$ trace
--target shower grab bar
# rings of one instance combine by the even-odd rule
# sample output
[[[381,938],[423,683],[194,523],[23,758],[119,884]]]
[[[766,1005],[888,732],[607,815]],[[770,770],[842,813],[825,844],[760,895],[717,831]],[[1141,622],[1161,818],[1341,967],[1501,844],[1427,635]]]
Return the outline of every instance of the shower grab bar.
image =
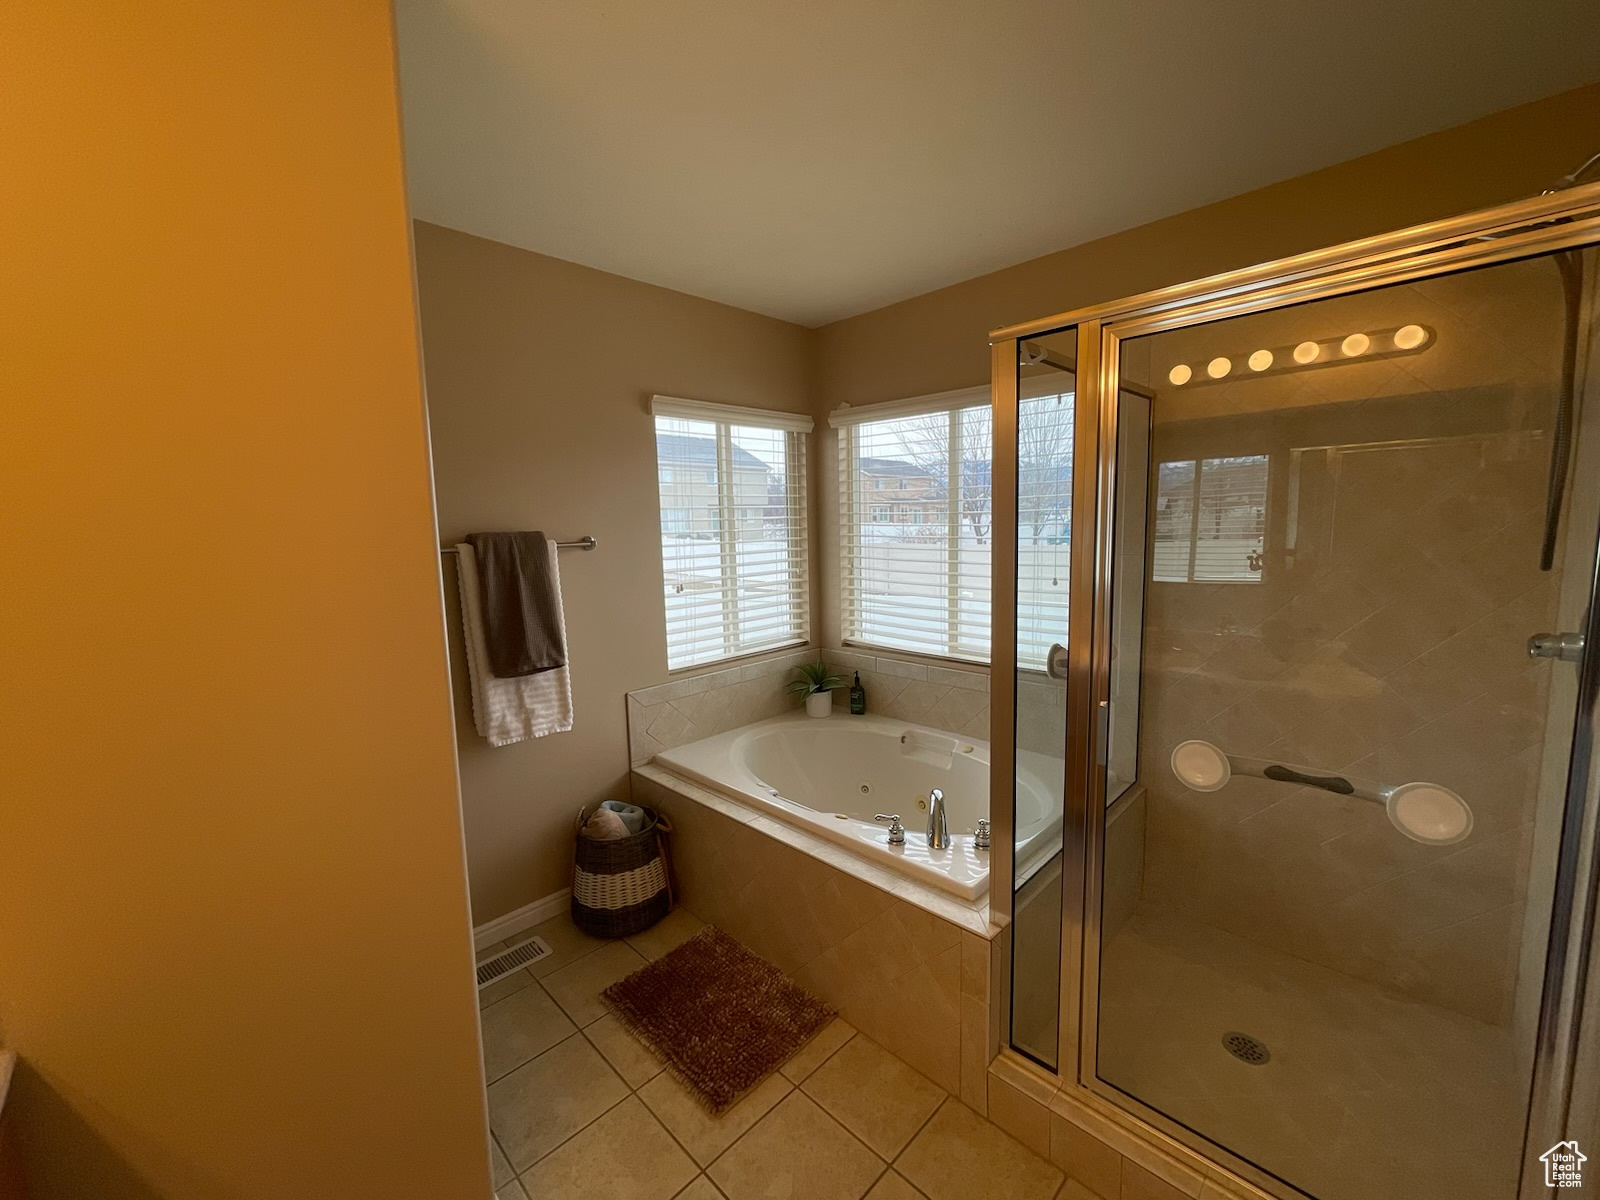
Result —
[[[554,542],[558,549],[570,549],[575,548],[587,551],[593,551],[597,545],[596,539],[589,535],[575,540]],[[440,555],[454,555],[458,553],[456,546],[445,546],[440,548]]]
[[[1319,789],[1335,794],[1355,797],[1383,804],[1398,785],[1383,785],[1373,781],[1317,772],[1312,768],[1228,754],[1227,758],[1233,775],[1245,775]]]
[[[1261,759],[1228,754],[1211,743],[1199,739],[1180,742],[1171,753],[1170,766],[1177,779],[1193,791],[1207,793],[1221,790],[1233,776],[1252,776],[1362,799],[1384,807],[1392,823],[1405,835],[1424,844],[1449,845],[1465,840],[1473,828],[1473,816],[1463,797],[1441,785],[1424,782],[1387,784]]]

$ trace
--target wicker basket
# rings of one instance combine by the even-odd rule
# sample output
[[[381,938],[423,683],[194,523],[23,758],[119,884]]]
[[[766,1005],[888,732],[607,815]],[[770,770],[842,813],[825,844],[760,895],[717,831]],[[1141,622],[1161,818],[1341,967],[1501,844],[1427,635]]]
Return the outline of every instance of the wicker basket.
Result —
[[[574,925],[593,936],[611,938],[627,936],[650,927],[667,915],[672,906],[665,836],[672,831],[669,820],[647,807],[648,824],[640,833],[613,840],[596,840],[577,834],[571,910]],[[579,813],[577,825],[580,831],[589,813]]]

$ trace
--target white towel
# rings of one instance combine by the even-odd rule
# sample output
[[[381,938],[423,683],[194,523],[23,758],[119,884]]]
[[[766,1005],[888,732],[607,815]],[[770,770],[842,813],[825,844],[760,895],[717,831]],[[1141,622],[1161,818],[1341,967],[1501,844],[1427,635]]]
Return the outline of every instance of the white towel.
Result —
[[[459,587],[474,723],[478,733],[496,747],[573,729],[573,705],[568,666],[509,679],[496,678],[490,671],[484,627],[479,574],[472,545],[463,542],[456,546]],[[551,576],[555,586],[558,607],[557,620],[562,623],[556,544],[550,541]]]

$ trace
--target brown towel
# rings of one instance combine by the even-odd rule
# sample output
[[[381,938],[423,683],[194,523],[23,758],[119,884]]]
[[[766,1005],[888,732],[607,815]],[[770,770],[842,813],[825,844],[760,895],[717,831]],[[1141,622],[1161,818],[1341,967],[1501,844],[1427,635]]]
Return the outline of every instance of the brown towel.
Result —
[[[564,629],[559,618],[560,606],[550,561],[556,547],[540,531],[472,534],[467,537],[477,557],[481,579],[485,635],[492,674],[499,678],[513,678],[565,667],[567,658]]]

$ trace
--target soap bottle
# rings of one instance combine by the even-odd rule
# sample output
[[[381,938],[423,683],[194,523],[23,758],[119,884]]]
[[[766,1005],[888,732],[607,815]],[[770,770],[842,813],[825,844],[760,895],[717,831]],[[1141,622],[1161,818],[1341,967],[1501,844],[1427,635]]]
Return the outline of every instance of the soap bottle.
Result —
[[[854,676],[854,681],[850,689],[850,714],[855,715],[864,715],[866,711],[866,695],[860,680],[859,671],[855,671]]]

